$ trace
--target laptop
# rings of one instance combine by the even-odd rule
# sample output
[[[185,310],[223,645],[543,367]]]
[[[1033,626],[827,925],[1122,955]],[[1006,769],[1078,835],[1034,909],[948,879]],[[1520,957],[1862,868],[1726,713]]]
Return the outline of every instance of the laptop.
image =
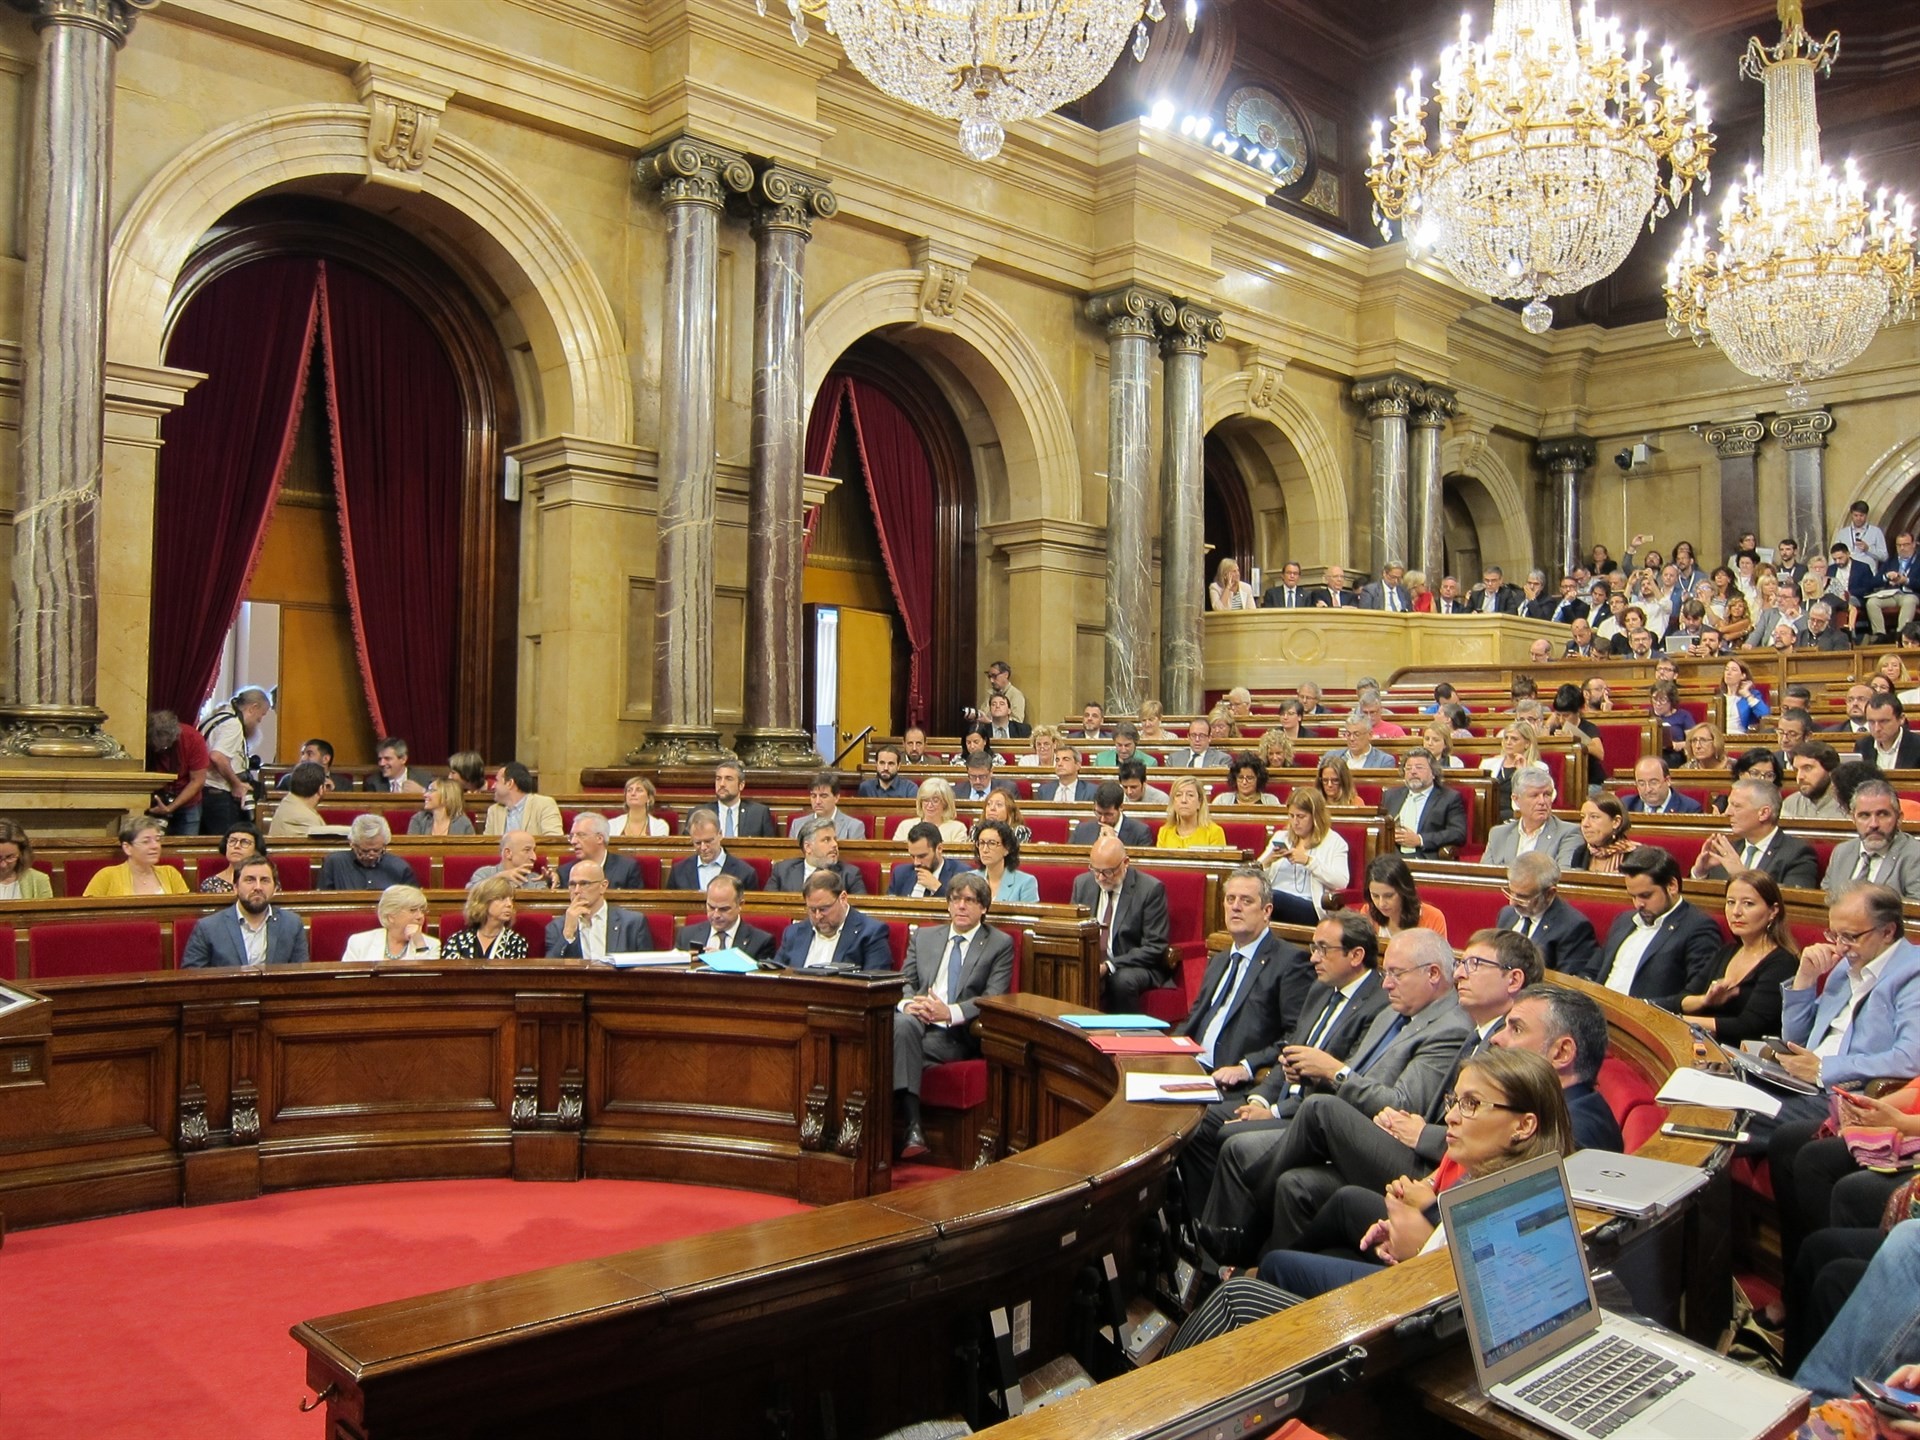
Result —
[[[1596,1301],[1567,1180],[1558,1156],[1548,1155],[1441,1193],[1440,1205],[1478,1380],[1483,1391],[1497,1404],[1568,1440],[1754,1440],[1791,1430],[1807,1413],[1808,1393],[1726,1359],[1676,1336],[1602,1311]]]
[[[1583,1149],[1566,1158],[1564,1168],[1575,1204],[1635,1217],[1655,1215],[1665,1211],[1708,1181],[1710,1172],[1701,1167],[1594,1149]]]

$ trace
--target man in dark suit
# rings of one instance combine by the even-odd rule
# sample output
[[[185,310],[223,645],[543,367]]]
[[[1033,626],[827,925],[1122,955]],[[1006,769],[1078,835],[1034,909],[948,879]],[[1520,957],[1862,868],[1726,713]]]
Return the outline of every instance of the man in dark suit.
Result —
[[[1312,589],[1303,584],[1300,563],[1290,560],[1283,565],[1279,583],[1271,586],[1264,592],[1261,601],[1262,608],[1271,609],[1310,608],[1313,602]]]
[[[1834,619],[1836,629],[1852,631],[1847,612],[1848,606],[1864,618],[1866,600],[1880,584],[1875,564],[1858,557],[1843,543],[1835,543],[1830,549],[1829,577],[1844,580],[1844,595],[1828,593],[1836,607]]]
[[[778,833],[769,808],[760,802],[742,798],[743,772],[739,762],[726,759],[714,768],[715,803],[711,808],[723,839],[739,837],[774,838]],[[682,833],[691,833],[684,823]]]
[[[725,852],[714,811],[705,807],[693,809],[687,820],[687,829],[693,844],[694,853],[675,862],[668,874],[665,888],[672,890],[705,890],[716,875],[727,874],[737,879],[745,889],[757,889],[759,877],[751,865]]]
[[[1777,542],[1772,560],[1776,584],[1798,586],[1808,573],[1807,566],[1799,560],[1797,540],[1787,538]]]
[[[1055,765],[1056,781],[1036,787],[1035,798],[1039,801],[1080,803],[1093,799],[1097,789],[1095,781],[1080,778],[1081,759],[1077,748],[1070,743],[1061,745],[1056,751]]]
[[[1156,878],[1132,867],[1124,842],[1113,836],[1102,836],[1091,844],[1088,872],[1075,878],[1071,893],[1072,903],[1089,909],[1102,934],[1102,1010],[1137,1014],[1145,991],[1171,983],[1168,956],[1168,909],[1165,889]]]
[[[1126,798],[1124,790],[1116,780],[1101,781],[1093,797],[1095,818],[1078,822],[1070,833],[1068,843],[1076,845],[1092,845],[1104,835],[1116,835],[1123,845],[1148,848],[1154,844],[1154,834],[1144,822],[1123,813]]]
[[[1435,591],[1432,612],[1437,615],[1454,615],[1466,613],[1465,601],[1461,598],[1460,583],[1456,577],[1449,575],[1443,577]]]
[[[1620,797],[1623,809],[1631,813],[1658,814],[1688,814],[1701,813],[1703,807],[1697,801],[1672,789],[1670,764],[1663,756],[1643,756],[1636,762],[1633,791]]]
[[[1866,704],[1865,713],[1867,732],[1856,744],[1855,753],[1877,765],[1880,771],[1920,769],[1920,737],[1905,726],[1903,704],[1896,696],[1875,694]]]
[[[951,879],[968,869],[959,859],[944,856],[942,837],[938,827],[926,821],[918,821],[909,829],[906,839],[909,861],[893,866],[887,894],[900,897],[930,897],[945,896]]]
[[[1523,597],[1518,589],[1505,583],[1502,567],[1490,565],[1484,568],[1482,584],[1473,587],[1468,597],[1467,612],[1477,614],[1518,614]]]
[[[674,949],[697,952],[738,949],[757,960],[770,960],[776,951],[773,935],[741,920],[742,887],[731,875],[720,875],[708,886],[706,892],[707,920],[682,927],[675,934]]]
[[[1511,902],[1500,910],[1494,923],[1497,929],[1519,933],[1534,944],[1546,969],[1586,976],[1591,970],[1598,941],[1591,919],[1556,893],[1562,869],[1552,855],[1537,850],[1516,857],[1509,867],[1506,892]]]
[[[1580,596],[1577,582],[1571,577],[1565,577],[1560,583],[1558,595],[1550,597],[1543,595],[1526,603],[1521,610],[1526,618],[1540,619],[1556,623],[1570,624],[1577,619],[1586,620],[1591,615],[1587,601]]]
[[[1628,853],[1620,864],[1632,910],[1617,917],[1585,978],[1677,1012],[1682,995],[1703,992],[1722,943],[1721,931],[1710,917],[1681,898],[1681,868],[1672,854],[1661,847],[1643,844]]]
[[[1692,878],[1725,881],[1744,870],[1761,870],[1784,888],[1817,888],[1820,880],[1819,857],[1807,842],[1780,829],[1777,820],[1781,803],[1780,791],[1769,781],[1751,775],[1736,782],[1729,790],[1725,810],[1730,830],[1709,835],[1691,869]]]
[[[1579,617],[1572,622],[1570,637],[1564,649],[1564,655],[1568,658],[1591,658],[1598,653],[1590,625],[1585,617]]]
[[[406,740],[396,737],[386,737],[376,741],[376,772],[364,778],[364,789],[371,792],[422,794],[426,786],[439,777],[437,772],[426,769],[416,769],[408,765],[409,750]]]
[[[996,790],[1017,795],[1016,785],[1011,779],[994,778],[994,755],[990,752],[968,755],[966,762],[966,777],[960,786],[956,787],[956,800],[975,803],[982,802]]]
[[[1344,567],[1336,564],[1328,564],[1323,571],[1323,584],[1315,588],[1309,598],[1310,605],[1315,607],[1338,608],[1352,607],[1355,603],[1354,596],[1346,590],[1346,578]]]
[[[1421,858],[1440,858],[1442,851],[1462,845],[1468,839],[1464,802],[1457,791],[1435,783],[1432,757],[1425,749],[1409,751],[1402,762],[1403,785],[1383,791],[1381,813],[1395,826],[1394,840],[1403,855]]]
[[[276,965],[306,963],[310,957],[307,934],[298,914],[273,908],[272,901],[278,887],[275,867],[268,857],[246,859],[235,871],[235,906],[201,918],[187,939],[179,968],[231,968],[257,964]]]
[[[876,747],[874,754],[875,774],[862,780],[857,788],[857,794],[863,798],[885,798],[914,799],[917,794],[917,783],[899,773],[900,757],[899,748],[891,743]]]
[[[632,857],[609,850],[608,822],[605,816],[593,811],[583,811],[575,815],[569,834],[575,858],[560,866],[560,884],[564,888],[573,867],[580,860],[590,860],[600,865],[610,889],[623,890],[644,888],[638,862]]]
[[[804,894],[808,923],[791,923],[781,937],[776,962],[789,970],[817,969],[838,966],[873,972],[893,968],[886,924],[853,909],[836,873],[824,870],[809,877]]]
[[[548,923],[545,934],[545,951],[547,958],[579,958],[603,960],[612,954],[652,949],[651,931],[643,914],[609,905],[604,898],[608,886],[599,866],[587,860],[576,861],[568,887],[569,901],[567,909]]]
[[[979,1043],[970,1030],[982,997],[1007,994],[1011,987],[1014,953],[1011,937],[983,923],[992,897],[984,876],[970,870],[953,878],[947,895],[949,922],[946,926],[924,926],[914,932],[903,969],[908,994],[894,1014],[894,1092],[905,1121],[900,1159],[924,1157],[928,1149],[921,1126],[919,1090],[925,1066],[978,1056]]]
[[[866,886],[861,872],[855,867],[839,860],[838,836],[832,821],[815,815],[802,824],[798,837],[802,848],[802,855],[778,862],[772,866],[767,885],[768,892],[803,893],[805,882],[812,874],[825,870],[838,874],[844,887],[850,893],[866,895]]]
[[[989,741],[1002,741],[1030,738],[1032,726],[1013,717],[1011,702],[1006,694],[996,693],[988,696],[986,724]]]

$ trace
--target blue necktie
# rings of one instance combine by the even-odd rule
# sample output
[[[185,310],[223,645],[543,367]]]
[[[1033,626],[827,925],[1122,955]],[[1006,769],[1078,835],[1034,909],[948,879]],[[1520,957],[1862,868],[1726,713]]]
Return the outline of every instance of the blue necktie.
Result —
[[[1408,1022],[1406,1015],[1397,1015],[1385,1032],[1362,1060],[1352,1068],[1357,1072],[1364,1073],[1369,1069],[1370,1065],[1389,1049],[1395,1039]]]

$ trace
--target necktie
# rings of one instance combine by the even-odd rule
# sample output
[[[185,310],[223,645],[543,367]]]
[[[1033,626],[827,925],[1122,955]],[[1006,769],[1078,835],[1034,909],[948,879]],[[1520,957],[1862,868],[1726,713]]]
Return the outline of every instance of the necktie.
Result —
[[[1386,1031],[1362,1059],[1352,1068],[1361,1073],[1366,1072],[1372,1063],[1388,1050],[1408,1021],[1406,1016],[1397,1014]]]
[[[1307,1037],[1306,1043],[1309,1047],[1320,1048],[1331,1026],[1332,1019],[1342,1003],[1341,991],[1334,990],[1329,996]]]
[[[1102,943],[1104,952],[1110,957],[1112,953],[1112,941],[1114,918],[1114,913],[1117,908],[1117,896],[1112,892],[1103,892],[1103,911],[1101,922]]]
[[[1538,921],[1532,917],[1525,917],[1520,928],[1520,932],[1524,938],[1532,939]]]
[[[963,964],[964,941],[958,934],[953,936],[946,965],[936,987],[937,997],[944,1003],[951,1003],[951,997],[958,986],[958,977]]]
[[[1387,592],[1387,607],[1389,611],[1397,612],[1399,608],[1398,603],[1397,593],[1392,587],[1388,587]]]
[[[725,838],[736,838],[736,826],[735,811],[733,807],[723,807],[722,812],[723,827],[722,833]]]
[[[727,948],[726,937],[720,932],[711,928],[708,940],[704,948],[709,952]]]
[[[1868,854],[1863,851],[1861,859],[1854,878],[1859,880],[1872,881],[1872,867],[1877,857]]]
[[[1756,858],[1759,852],[1759,847],[1751,842],[1743,846],[1742,859],[1743,867],[1750,870],[1754,868]]]
[[[1205,1021],[1201,1028],[1200,1042],[1202,1062],[1211,1068],[1217,1063],[1214,1057],[1215,1045],[1227,1019],[1232,999],[1238,986],[1245,956],[1237,949],[1232,952],[1225,978],[1209,1000]]]
[[[1296,604],[1295,597],[1295,591],[1293,587],[1287,587],[1285,594],[1285,600],[1284,604],[1285,608],[1295,608]]]

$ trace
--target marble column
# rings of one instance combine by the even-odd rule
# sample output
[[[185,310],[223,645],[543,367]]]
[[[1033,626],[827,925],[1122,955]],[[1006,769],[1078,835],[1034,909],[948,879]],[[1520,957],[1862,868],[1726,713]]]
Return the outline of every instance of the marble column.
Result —
[[[1176,307],[1174,323],[1163,333],[1163,425],[1161,481],[1161,611],[1159,699],[1169,714],[1194,714],[1204,709],[1202,644],[1207,583],[1204,532],[1204,365],[1207,346],[1225,337],[1218,313],[1183,302]]]
[[[1558,569],[1556,579],[1571,574],[1584,560],[1579,502],[1579,487],[1585,472],[1592,464],[1595,456],[1594,442],[1587,437],[1571,436],[1541,441],[1536,448],[1536,457],[1547,469],[1553,498],[1552,511],[1554,530],[1553,553]]]
[[[654,675],[649,730],[630,764],[710,764],[723,756],[713,723],[712,668],[715,496],[716,291],[718,224],[728,194],[745,194],[754,183],[751,165],[738,154],[683,136],[639,161],[641,179],[657,184],[667,219],[657,489],[657,549],[654,582]]]
[[[1787,509],[1789,534],[1800,543],[1802,556],[1826,551],[1830,533],[1824,475],[1824,449],[1836,423],[1829,409],[1777,415],[1770,422],[1769,431],[1787,453],[1788,471]]]
[[[1690,428],[1714,449],[1719,459],[1721,495],[1719,543],[1715,555],[1731,554],[1740,535],[1758,531],[1757,476],[1756,453],[1767,429],[1760,420],[1750,419],[1711,425],[1697,425]]]
[[[1441,455],[1443,430],[1457,407],[1454,393],[1434,386],[1423,386],[1411,404],[1408,471],[1412,518],[1409,564],[1423,570],[1435,587],[1445,572],[1445,525]]]
[[[823,178],[770,163],[758,164],[753,193],[752,231],[756,245],[744,705],[744,723],[734,743],[748,767],[813,768],[821,762],[805,726],[802,585],[804,522],[803,478],[805,441],[804,260],[813,218],[834,215],[838,202]]]
[[[125,758],[125,750],[100,728],[105,715],[97,706],[98,584],[97,538],[105,437],[105,306],[115,67],[139,11],[152,8],[158,0],[9,0],[30,15],[39,39],[26,159],[19,477],[13,524],[12,704],[0,709],[0,755],[46,758]]]
[[[1406,565],[1409,552],[1409,519],[1408,420],[1414,400],[1424,389],[1408,376],[1393,374],[1355,382],[1351,391],[1352,399],[1363,407],[1370,423],[1372,446],[1372,545],[1369,562],[1372,573],[1378,575],[1388,563]]]
[[[1148,532],[1151,368],[1157,334],[1174,324],[1177,309],[1168,297],[1134,285],[1090,298],[1087,308],[1089,318],[1105,326],[1108,338],[1108,400],[1109,404],[1105,701],[1108,711],[1134,715],[1148,694],[1152,566]]]

